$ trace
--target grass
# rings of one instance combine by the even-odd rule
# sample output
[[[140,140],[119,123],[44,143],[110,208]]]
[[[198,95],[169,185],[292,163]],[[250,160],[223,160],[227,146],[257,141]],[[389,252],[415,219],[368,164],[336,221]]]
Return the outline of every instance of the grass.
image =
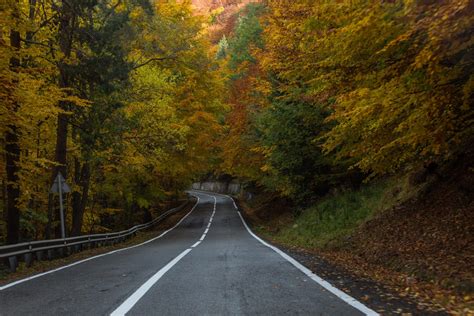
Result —
[[[379,212],[392,207],[411,196],[413,192],[409,190],[406,179],[402,179],[397,181],[393,180],[380,182],[365,186],[356,191],[347,191],[325,197],[313,206],[305,210],[291,223],[287,224],[272,232],[261,226],[256,228],[258,232],[268,236],[274,240],[287,245],[310,248],[324,248],[338,245],[354,231],[359,226],[371,218]]]

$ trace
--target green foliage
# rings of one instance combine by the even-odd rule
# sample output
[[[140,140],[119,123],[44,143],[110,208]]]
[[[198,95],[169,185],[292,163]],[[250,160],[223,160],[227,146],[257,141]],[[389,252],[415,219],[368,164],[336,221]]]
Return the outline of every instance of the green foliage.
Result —
[[[320,148],[314,142],[315,135],[328,128],[324,122],[327,115],[320,107],[301,102],[284,102],[275,100],[270,107],[264,109],[259,116],[258,129],[260,133],[260,139],[262,146],[268,148],[266,159],[271,176],[264,177],[263,182],[271,189],[282,192],[294,198],[298,203],[307,203],[315,193],[323,194],[327,192],[331,179],[330,174],[336,170],[331,165],[330,158],[323,156]]]
[[[376,183],[370,186],[365,186],[357,191],[348,191],[333,195],[328,196],[317,203],[313,206],[303,211],[293,223],[284,227],[273,237],[283,242],[296,246],[312,247],[323,248],[330,243],[339,242],[341,238],[346,237],[360,225],[368,220],[378,212],[391,206],[386,200],[386,194],[389,190],[392,187],[386,183]]]
[[[222,150],[220,155],[222,160],[220,168],[223,172],[249,180],[259,180],[261,175],[260,169],[263,165],[263,161],[255,125],[256,116],[260,109],[259,98],[259,92],[254,89],[255,85],[254,81],[259,75],[257,59],[253,57],[253,50],[263,46],[262,35],[263,28],[260,24],[259,17],[263,14],[265,7],[261,4],[249,4],[239,12],[239,19],[233,34],[229,36],[227,53],[222,74],[227,84],[227,100],[230,110],[225,119],[225,129],[226,133],[221,136],[220,146]]]
[[[222,59],[226,57],[227,56],[227,52],[229,48],[229,44],[225,35],[223,35],[218,44],[216,56],[216,59]]]
[[[239,17],[234,33],[229,42],[229,61],[228,66],[233,72],[233,78],[234,78],[244,75],[243,73],[239,73],[240,66],[245,63],[255,63],[256,60],[252,54],[252,50],[256,48],[262,48],[264,47],[262,36],[263,28],[258,18],[263,14],[265,7],[261,4],[252,4],[246,5],[244,14]]]

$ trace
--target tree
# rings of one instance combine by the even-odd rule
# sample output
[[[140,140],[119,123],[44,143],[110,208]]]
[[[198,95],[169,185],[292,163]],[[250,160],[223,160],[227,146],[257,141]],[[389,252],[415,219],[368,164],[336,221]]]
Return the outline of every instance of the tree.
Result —
[[[18,206],[18,200],[20,196],[20,191],[18,183],[18,179],[20,155],[19,136],[18,138],[19,129],[14,120],[7,127],[5,135],[6,168],[7,182],[7,234],[7,243],[17,243],[19,239],[19,228],[20,212]],[[13,50],[9,61],[10,70],[12,73],[11,87],[9,92],[10,110],[14,116],[18,111],[19,105],[14,95],[16,86],[18,85],[18,79],[14,77],[18,76],[20,61],[19,57],[21,46],[20,38],[19,3],[16,1],[11,3],[11,19],[12,27],[10,30],[10,46]]]
[[[261,92],[253,89],[262,76],[258,59],[254,56],[257,50],[262,49],[264,45],[261,35],[263,28],[259,20],[265,9],[263,4],[248,4],[239,14],[239,17],[232,34],[229,38],[225,64],[222,72],[227,82],[227,102],[230,108],[225,120],[225,126],[226,132],[222,138],[221,143],[222,152],[221,157],[222,162],[220,167],[223,172],[231,175],[240,177],[249,181],[258,181],[262,178],[264,161],[263,153],[259,152],[260,145],[255,126],[257,115],[262,106]]]
[[[176,192],[187,187],[196,173],[203,173],[216,150],[216,136],[220,128],[216,118],[222,110],[222,85],[210,52],[210,45],[203,30],[203,18],[193,14],[188,3],[136,1],[23,1],[19,0],[20,19],[14,19],[14,1],[2,9],[1,20],[2,30],[14,30],[18,24],[21,51],[3,39],[9,39],[10,33],[1,33],[0,112],[0,128],[2,144],[17,144],[22,154],[8,156],[16,161],[13,181],[8,181],[2,172],[2,184],[19,190],[18,198],[8,198],[19,212],[14,230],[20,240],[50,237],[58,223],[54,208],[55,203],[49,192],[52,177],[60,169],[74,191],[67,196],[66,226],[73,236],[88,231],[121,228],[149,217],[151,207],[176,196]],[[2,154],[0,161],[3,170],[7,170],[7,156]],[[3,216],[0,222],[1,240],[4,235]],[[5,145],[2,153],[13,152],[12,148]],[[19,67],[10,67],[10,60],[19,62]],[[14,135],[18,141],[4,143]],[[13,134],[10,125],[18,128]]]

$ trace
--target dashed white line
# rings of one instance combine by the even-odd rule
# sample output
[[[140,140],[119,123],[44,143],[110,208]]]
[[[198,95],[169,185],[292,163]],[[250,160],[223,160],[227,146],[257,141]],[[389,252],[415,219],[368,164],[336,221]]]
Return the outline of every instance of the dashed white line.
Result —
[[[139,288],[126,300],[115,310],[109,315],[113,316],[121,316],[126,314],[148,291],[161,277],[175,265],[185,256],[191,251],[191,249],[187,249],[180,254],[155,274],[146,282]]]
[[[112,316],[120,316],[124,315],[131,310],[136,303],[148,292],[153,285],[157,282],[175,265],[183,258],[203,241],[207,234],[211,223],[216,211],[216,207],[217,201],[213,195],[214,201],[214,207],[209,221],[208,226],[205,231],[202,235],[200,239],[189,248],[184,251],[157,272],[134,292],[131,296],[124,301],[121,305],[110,314]],[[198,200],[199,203],[199,197]]]

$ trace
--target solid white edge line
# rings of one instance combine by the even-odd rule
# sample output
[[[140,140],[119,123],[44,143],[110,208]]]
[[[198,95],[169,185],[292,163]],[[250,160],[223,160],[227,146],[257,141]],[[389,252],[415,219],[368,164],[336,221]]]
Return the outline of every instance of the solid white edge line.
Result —
[[[62,266],[58,268],[41,273],[22,279],[9,283],[0,287],[0,291],[1,291],[19,284],[38,278],[45,275],[49,274],[68,268],[78,265],[85,262],[105,256],[138,247],[146,244],[158,239],[162,237],[172,230],[176,228],[181,222],[191,214],[199,203],[200,199],[198,196],[194,196],[197,198],[197,202],[193,207],[176,225],[160,234],[160,235],[137,245],[135,245],[128,247],[115,250],[102,254],[87,258],[73,263],[68,265]]]
[[[194,248],[198,246],[201,242],[202,241],[197,241],[196,243],[191,246],[191,248]]]
[[[323,279],[304,266],[293,258],[276,247],[269,244],[253,233],[247,224],[239,211],[237,206],[234,200],[231,196],[212,192],[213,194],[229,198],[231,199],[238,214],[244,226],[251,236],[264,245],[277,253],[310,278],[317,283],[327,290],[332,293],[345,302],[360,311],[367,315],[374,316],[379,314],[366,306],[349,295],[335,287],[328,282]],[[194,190],[199,193],[199,190]],[[209,194],[203,193],[201,193],[207,195]]]
[[[273,250],[314,281],[327,290],[348,304],[367,315],[374,316],[379,314],[366,306],[352,297],[332,285],[331,284],[315,274],[310,270],[297,261],[293,258],[276,247],[267,243],[260,238],[252,232],[246,223],[244,219],[239,211],[237,211],[242,222],[245,227],[251,236],[267,247]]]
[[[176,257],[156,273],[141,286],[128,298],[116,309],[109,315],[113,316],[121,316],[126,314],[148,291],[159,279],[185,256],[192,250],[188,248]]]

